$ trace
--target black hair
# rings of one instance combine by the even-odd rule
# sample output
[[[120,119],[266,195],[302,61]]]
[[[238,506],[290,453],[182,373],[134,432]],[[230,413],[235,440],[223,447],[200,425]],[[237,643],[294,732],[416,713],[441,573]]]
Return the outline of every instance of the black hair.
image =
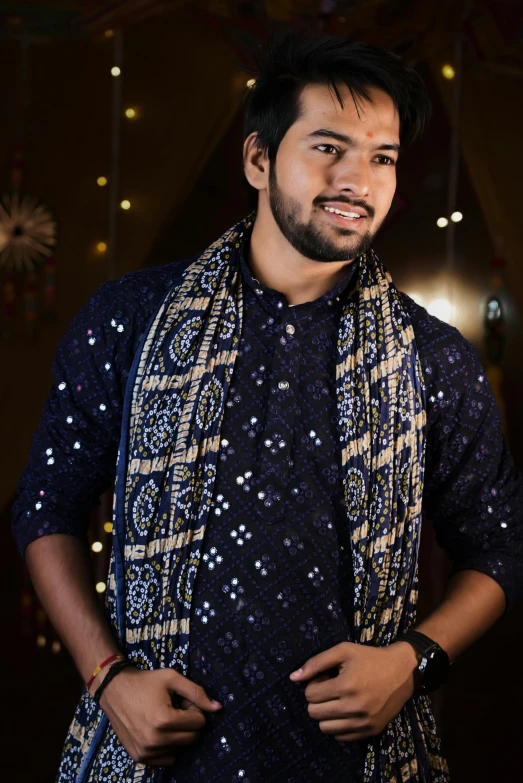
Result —
[[[431,104],[421,77],[414,69],[408,66],[395,54],[369,44],[351,41],[340,36],[300,38],[293,33],[287,32],[276,37],[257,65],[256,81],[247,94],[244,107],[244,139],[256,131],[258,135],[258,147],[268,154],[269,160],[273,163],[283,137],[298,118],[300,110],[299,99],[302,89],[309,84],[327,84],[333,91],[343,109],[343,103],[339,89],[339,84],[345,84],[349,89],[357,109],[362,100],[370,101],[369,87],[379,88],[390,96],[399,115],[401,145],[406,148],[421,135],[427,124],[431,113]]]

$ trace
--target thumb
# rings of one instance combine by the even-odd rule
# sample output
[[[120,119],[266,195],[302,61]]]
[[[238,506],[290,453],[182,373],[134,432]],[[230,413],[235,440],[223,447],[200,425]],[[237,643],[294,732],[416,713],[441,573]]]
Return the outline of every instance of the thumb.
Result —
[[[201,710],[214,712],[222,707],[220,703],[208,697],[203,687],[195,683],[186,677],[172,670],[167,670],[169,677],[167,683],[167,687],[190,702],[195,706]]]
[[[318,654],[307,660],[301,668],[293,672],[289,676],[295,682],[309,680],[345,662],[350,655],[352,648],[357,645],[347,642],[343,642]]]

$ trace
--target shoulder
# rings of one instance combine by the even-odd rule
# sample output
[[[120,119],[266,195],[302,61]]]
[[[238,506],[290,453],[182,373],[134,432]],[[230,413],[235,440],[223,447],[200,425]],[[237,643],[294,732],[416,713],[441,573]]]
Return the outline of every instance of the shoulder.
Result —
[[[181,279],[184,271],[193,259],[185,259],[162,266],[130,272],[119,278],[102,284],[89,299],[88,306],[89,311],[96,311],[100,305],[106,305],[110,303],[113,307],[117,304],[143,317],[150,315],[159,305],[164,297]]]
[[[474,347],[456,328],[442,321],[429,313],[405,294],[401,293],[401,297],[412,324],[423,373],[426,392],[426,405],[429,427],[439,421],[445,430],[459,422],[473,428],[478,427],[486,415],[491,416],[495,426],[498,426],[499,414],[486,372]]]
[[[166,294],[182,280],[183,273],[193,259],[184,259],[164,266],[133,271],[117,279],[106,282],[99,286],[80,310],[71,325],[71,329],[80,328],[83,335],[89,335],[91,340],[101,337],[110,342],[117,338],[120,344],[127,343],[136,344],[150,320],[156,312]]]
[[[482,366],[473,346],[461,333],[458,329],[432,315],[424,308],[403,292],[399,292],[402,301],[409,316],[414,330],[415,340],[424,372],[427,387],[433,378],[460,381],[471,372]]]

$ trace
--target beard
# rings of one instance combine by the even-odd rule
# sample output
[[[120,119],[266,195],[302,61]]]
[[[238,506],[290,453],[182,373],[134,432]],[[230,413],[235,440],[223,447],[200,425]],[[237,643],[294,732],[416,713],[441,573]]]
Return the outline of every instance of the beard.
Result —
[[[312,218],[307,222],[300,222],[299,217],[301,209],[301,204],[290,196],[284,194],[277,183],[276,173],[274,165],[270,168],[269,181],[269,204],[275,221],[283,235],[296,251],[305,257],[315,261],[324,262],[330,262],[349,261],[366,252],[370,247],[379,227],[372,233],[368,231],[360,234],[351,229],[337,228],[339,239],[332,238],[320,228],[315,226]]]

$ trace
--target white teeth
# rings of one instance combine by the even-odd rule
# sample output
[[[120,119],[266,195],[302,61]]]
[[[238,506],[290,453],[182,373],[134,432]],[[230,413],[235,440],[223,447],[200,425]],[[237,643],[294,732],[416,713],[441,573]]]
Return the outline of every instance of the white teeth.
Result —
[[[329,212],[337,214],[344,217],[354,219],[358,219],[362,217],[356,213],[342,211],[338,209],[325,206],[324,205],[324,209]]]

